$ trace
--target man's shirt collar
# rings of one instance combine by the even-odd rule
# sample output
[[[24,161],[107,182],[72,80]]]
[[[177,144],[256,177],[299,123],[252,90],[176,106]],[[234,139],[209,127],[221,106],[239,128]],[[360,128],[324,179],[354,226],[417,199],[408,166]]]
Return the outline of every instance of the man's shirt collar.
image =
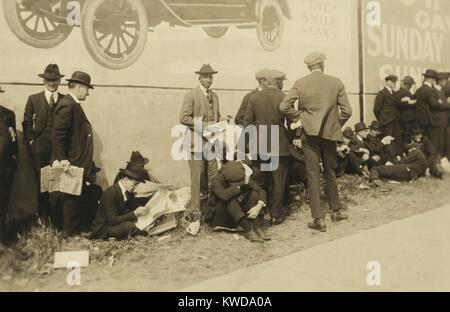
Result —
[[[124,201],[127,202],[128,200],[126,193],[127,191],[125,187],[123,185],[121,181],[119,181],[118,184],[121,190],[123,197]]]
[[[73,98],[76,103],[81,104],[81,102],[73,93],[69,91],[68,94],[69,95]]]

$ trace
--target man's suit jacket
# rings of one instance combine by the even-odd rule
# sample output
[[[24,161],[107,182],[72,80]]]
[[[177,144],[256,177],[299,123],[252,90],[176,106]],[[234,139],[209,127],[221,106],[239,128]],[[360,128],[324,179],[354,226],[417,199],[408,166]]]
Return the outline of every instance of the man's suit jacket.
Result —
[[[437,88],[433,88],[434,92],[436,92],[437,95],[439,99],[439,104],[440,108],[434,111],[438,125],[439,127],[443,128],[447,128],[447,127],[449,123],[448,118],[448,114],[450,109],[450,105],[447,101],[447,97],[444,89],[438,90]]]
[[[406,101],[402,101],[403,98],[408,97],[412,100],[414,100],[415,96],[409,91],[402,87],[399,91],[395,93],[395,98],[396,98],[399,111],[400,115],[400,121],[403,122],[410,122],[415,121],[416,108],[415,105],[411,105]]]
[[[84,176],[86,177],[90,174],[92,165],[94,148],[93,141],[92,127],[81,106],[68,93],[58,104],[55,110],[54,117],[54,125],[52,135],[52,161],[57,160],[69,160],[72,165],[79,167],[84,168]]]
[[[45,92],[43,90],[42,92],[32,95],[28,98],[26,105],[23,122],[23,128],[25,139],[28,143],[42,135],[47,123],[47,113],[49,105],[45,96]],[[58,102],[55,104],[58,104],[65,95],[58,93]],[[33,121],[33,116],[36,115],[35,121]],[[35,129],[33,131],[33,124],[35,125]]]
[[[398,102],[394,92],[393,95],[387,88],[383,88],[377,95],[375,100],[374,109],[374,113],[378,121],[380,122],[381,126],[386,126],[390,124],[396,120],[399,120],[400,116],[398,108]]]
[[[252,96],[260,90],[256,89],[249,93],[244,97],[240,107],[235,117],[235,124],[241,126],[243,126],[246,112],[251,95]]]
[[[324,139],[335,141],[342,141],[343,137],[342,132],[342,127],[352,115],[352,110],[343,84],[341,80],[327,75],[321,72],[312,72],[311,74],[298,80],[280,105],[280,109],[290,120],[295,122],[301,119],[304,131],[310,136],[318,136]],[[298,110],[294,109],[294,104],[298,99]]]
[[[116,183],[107,189],[102,195],[100,199],[100,202],[94,224],[94,229],[91,235],[91,239],[105,239],[107,235],[109,228],[120,224],[124,222],[136,222],[137,218],[134,213],[130,208],[130,202],[125,202],[122,192],[118,183]]]
[[[403,158],[399,163],[400,167],[402,165],[407,167],[409,170],[411,174],[411,178],[414,179],[425,174],[428,165],[426,157],[423,153],[424,152],[417,150],[415,150],[408,153],[407,157]]]
[[[425,84],[416,91],[417,104],[416,107],[416,120],[419,126],[439,126],[439,119],[436,113],[440,110],[441,106],[439,103],[439,99],[438,95],[434,90],[434,89]]]
[[[185,97],[183,102],[182,107],[180,114],[180,124],[187,126],[189,128],[186,132],[186,136],[191,135],[191,145],[188,147],[191,152],[194,145],[194,131],[202,136],[202,131],[206,128],[207,124],[206,124],[208,117],[208,110],[209,102],[201,88],[197,87],[187,93]],[[214,118],[213,122],[219,122],[221,118],[219,105],[219,101],[218,97],[216,93],[212,91],[212,96],[214,108]],[[201,122],[202,129],[198,128],[194,129],[194,118],[200,118]]]
[[[257,140],[258,150],[258,154],[265,154],[265,150],[272,156],[290,156],[290,144],[287,137],[285,125],[286,117],[283,113],[279,111],[279,106],[286,95],[280,90],[274,87],[270,87],[256,93],[250,97],[244,120],[244,126],[255,125],[257,130],[257,137],[250,137],[250,141]],[[271,126],[279,126],[278,144],[278,153],[272,149],[271,130]],[[259,137],[259,128],[262,126],[269,126],[267,130],[266,145],[266,149],[262,151],[259,145],[261,139]]]
[[[13,169],[13,156],[17,156],[17,150],[18,152],[17,143],[12,142],[11,136],[9,132],[9,128],[17,129],[16,128],[15,116],[14,112],[0,105],[0,179],[3,179],[6,174],[7,170]]]
[[[355,136],[356,137],[353,137],[348,145],[351,151],[359,156],[361,156],[365,153],[360,152],[360,149],[368,149],[370,152],[370,150],[366,142],[362,141]]]

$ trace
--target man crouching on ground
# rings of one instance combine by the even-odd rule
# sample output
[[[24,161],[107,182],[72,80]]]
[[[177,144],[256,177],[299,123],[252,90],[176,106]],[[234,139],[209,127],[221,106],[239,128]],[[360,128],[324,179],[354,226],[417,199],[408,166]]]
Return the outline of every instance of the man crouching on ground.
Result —
[[[135,225],[138,217],[145,216],[149,212],[148,208],[142,207],[135,209],[132,205],[133,201],[131,200],[134,190],[138,184],[145,181],[146,171],[142,168],[134,164],[129,164],[126,169],[120,169],[122,177],[117,183],[107,189],[103,194],[100,200],[100,203],[96,218],[93,232],[90,239],[107,239],[112,238],[121,239],[125,239],[131,236],[141,233]]]
[[[252,173],[249,167],[240,162],[234,161],[226,164],[222,167],[217,175],[212,179],[211,186],[211,197],[214,197],[216,203],[215,206],[216,210],[213,225],[222,228],[234,228],[241,227],[244,231],[244,236],[252,242],[263,242],[270,239],[265,234],[262,229],[263,219],[262,209],[266,206],[266,193],[251,177]]]

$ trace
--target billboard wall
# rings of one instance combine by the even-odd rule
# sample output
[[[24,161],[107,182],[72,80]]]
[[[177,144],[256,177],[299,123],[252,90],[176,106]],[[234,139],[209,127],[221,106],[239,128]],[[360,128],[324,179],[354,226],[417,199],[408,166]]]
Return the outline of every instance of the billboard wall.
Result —
[[[213,85],[220,98],[222,115],[235,115],[244,95],[255,86],[254,73],[261,68],[275,68],[285,71],[289,77],[284,88],[290,88],[296,79],[308,73],[302,59],[309,52],[319,50],[328,55],[326,72],[341,78],[346,85],[354,111],[353,123],[359,120],[359,105],[357,0],[200,0],[192,1],[170,0],[98,0],[80,1],[80,27],[59,28],[55,14],[66,15],[60,12],[72,1],[54,0],[3,0],[0,9],[0,58],[2,62],[0,82],[8,92],[2,95],[1,103],[15,110],[18,124],[22,121],[24,106],[29,95],[42,89],[39,75],[50,62],[59,64],[61,71],[68,76],[75,70],[82,70],[91,74],[96,88],[83,106],[95,130],[95,159],[102,168],[105,182],[111,182],[120,166],[124,165],[132,150],[139,150],[153,161],[150,166],[163,181],[186,184],[189,180],[187,163],[173,161],[170,156],[171,145],[176,140],[170,137],[170,131],[178,122],[178,116],[185,91],[199,84],[194,72],[204,63],[209,63],[219,71]],[[145,30],[146,41],[141,40]],[[60,91],[67,92],[63,86]]]

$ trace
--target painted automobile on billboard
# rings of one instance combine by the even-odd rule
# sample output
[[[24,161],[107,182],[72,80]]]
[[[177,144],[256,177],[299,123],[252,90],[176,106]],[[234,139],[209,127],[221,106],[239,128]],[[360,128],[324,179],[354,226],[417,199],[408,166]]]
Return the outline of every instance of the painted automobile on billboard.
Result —
[[[281,45],[285,28],[285,19],[291,19],[290,7],[286,0],[200,0],[193,1],[179,0],[95,0],[88,1],[49,0],[4,0],[4,14],[10,28],[21,41],[35,48],[53,48],[67,39],[75,26],[80,26],[84,43],[91,57],[99,64],[110,69],[123,69],[135,63],[144,51],[149,34],[163,22],[168,22],[170,26],[191,27],[201,27],[208,36],[219,39],[225,35],[230,27],[241,29],[256,29],[256,36],[262,48],[268,51],[274,51]],[[81,16],[77,20],[77,12]]]

